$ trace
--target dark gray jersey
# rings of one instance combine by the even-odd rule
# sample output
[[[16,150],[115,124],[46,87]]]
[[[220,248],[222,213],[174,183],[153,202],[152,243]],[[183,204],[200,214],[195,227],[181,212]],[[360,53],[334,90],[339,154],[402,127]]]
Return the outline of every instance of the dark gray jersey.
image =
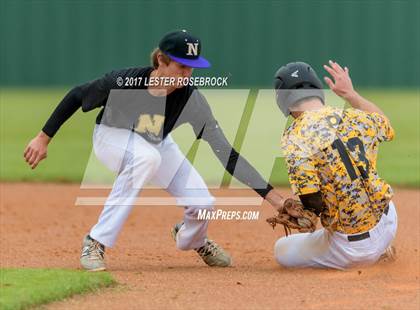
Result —
[[[191,125],[197,138],[202,138],[208,142],[215,154],[227,170],[239,180],[252,188],[264,197],[272,188],[247,161],[236,152],[227,140],[211,111],[210,107],[206,99],[195,87],[187,86],[177,89],[168,95],[160,97],[152,96],[147,89],[147,83],[153,68],[149,67],[139,67],[113,71],[101,78],[73,88],[59,104],[43,128],[43,130],[48,136],[53,137],[60,127],[80,106],[85,113],[97,108],[102,108],[96,119],[97,124],[103,124],[113,127],[124,128],[134,131],[151,143],[159,143],[172,131],[177,127],[186,123]]]

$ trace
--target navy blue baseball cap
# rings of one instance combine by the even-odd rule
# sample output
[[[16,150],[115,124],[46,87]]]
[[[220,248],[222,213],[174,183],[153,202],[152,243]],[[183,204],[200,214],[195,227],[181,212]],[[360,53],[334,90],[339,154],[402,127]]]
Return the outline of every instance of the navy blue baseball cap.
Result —
[[[204,58],[200,56],[201,50],[201,42],[198,38],[191,35],[185,30],[181,30],[177,31],[174,31],[167,34],[163,37],[159,43],[159,49],[166,55],[174,61],[189,67],[196,68],[207,68],[211,66],[210,62]]]

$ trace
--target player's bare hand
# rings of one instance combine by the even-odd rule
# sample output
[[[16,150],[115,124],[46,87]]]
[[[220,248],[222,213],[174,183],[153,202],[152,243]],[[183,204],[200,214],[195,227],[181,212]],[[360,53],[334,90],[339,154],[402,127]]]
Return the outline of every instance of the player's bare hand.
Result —
[[[273,189],[266,195],[265,199],[273,206],[275,210],[280,211],[283,209],[283,205],[285,200],[283,197],[277,190]]]
[[[331,75],[332,79],[329,77],[324,77],[325,81],[332,91],[341,97],[347,100],[354,95],[355,92],[352,83],[351,79],[349,75],[349,69],[346,67],[342,68],[339,64],[335,62],[330,60],[328,65],[324,65],[324,69]]]
[[[23,154],[26,161],[31,167],[33,169],[35,169],[39,162],[47,157],[47,151],[48,143],[50,142],[51,138],[41,131],[35,138],[30,141],[25,149],[24,154]]]

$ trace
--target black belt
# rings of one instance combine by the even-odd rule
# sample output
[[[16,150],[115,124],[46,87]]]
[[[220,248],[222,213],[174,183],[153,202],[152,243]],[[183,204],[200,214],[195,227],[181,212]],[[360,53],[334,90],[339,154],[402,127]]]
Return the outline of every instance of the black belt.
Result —
[[[346,236],[349,242],[358,241],[366,239],[370,237],[369,231],[359,234]],[[389,210],[389,206],[388,204],[385,208],[383,213],[386,215],[388,215]]]

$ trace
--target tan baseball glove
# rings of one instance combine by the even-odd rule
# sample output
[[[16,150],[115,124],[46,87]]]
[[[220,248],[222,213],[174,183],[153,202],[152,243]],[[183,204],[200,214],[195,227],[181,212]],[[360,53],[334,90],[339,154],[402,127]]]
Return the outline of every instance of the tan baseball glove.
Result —
[[[290,198],[285,200],[283,208],[278,214],[277,216],[268,218],[266,220],[274,229],[277,224],[281,224],[284,226],[286,237],[291,233],[291,229],[297,229],[300,233],[309,232],[313,232],[315,231],[318,218],[316,214],[308,210],[304,209],[302,204],[300,201]]]

